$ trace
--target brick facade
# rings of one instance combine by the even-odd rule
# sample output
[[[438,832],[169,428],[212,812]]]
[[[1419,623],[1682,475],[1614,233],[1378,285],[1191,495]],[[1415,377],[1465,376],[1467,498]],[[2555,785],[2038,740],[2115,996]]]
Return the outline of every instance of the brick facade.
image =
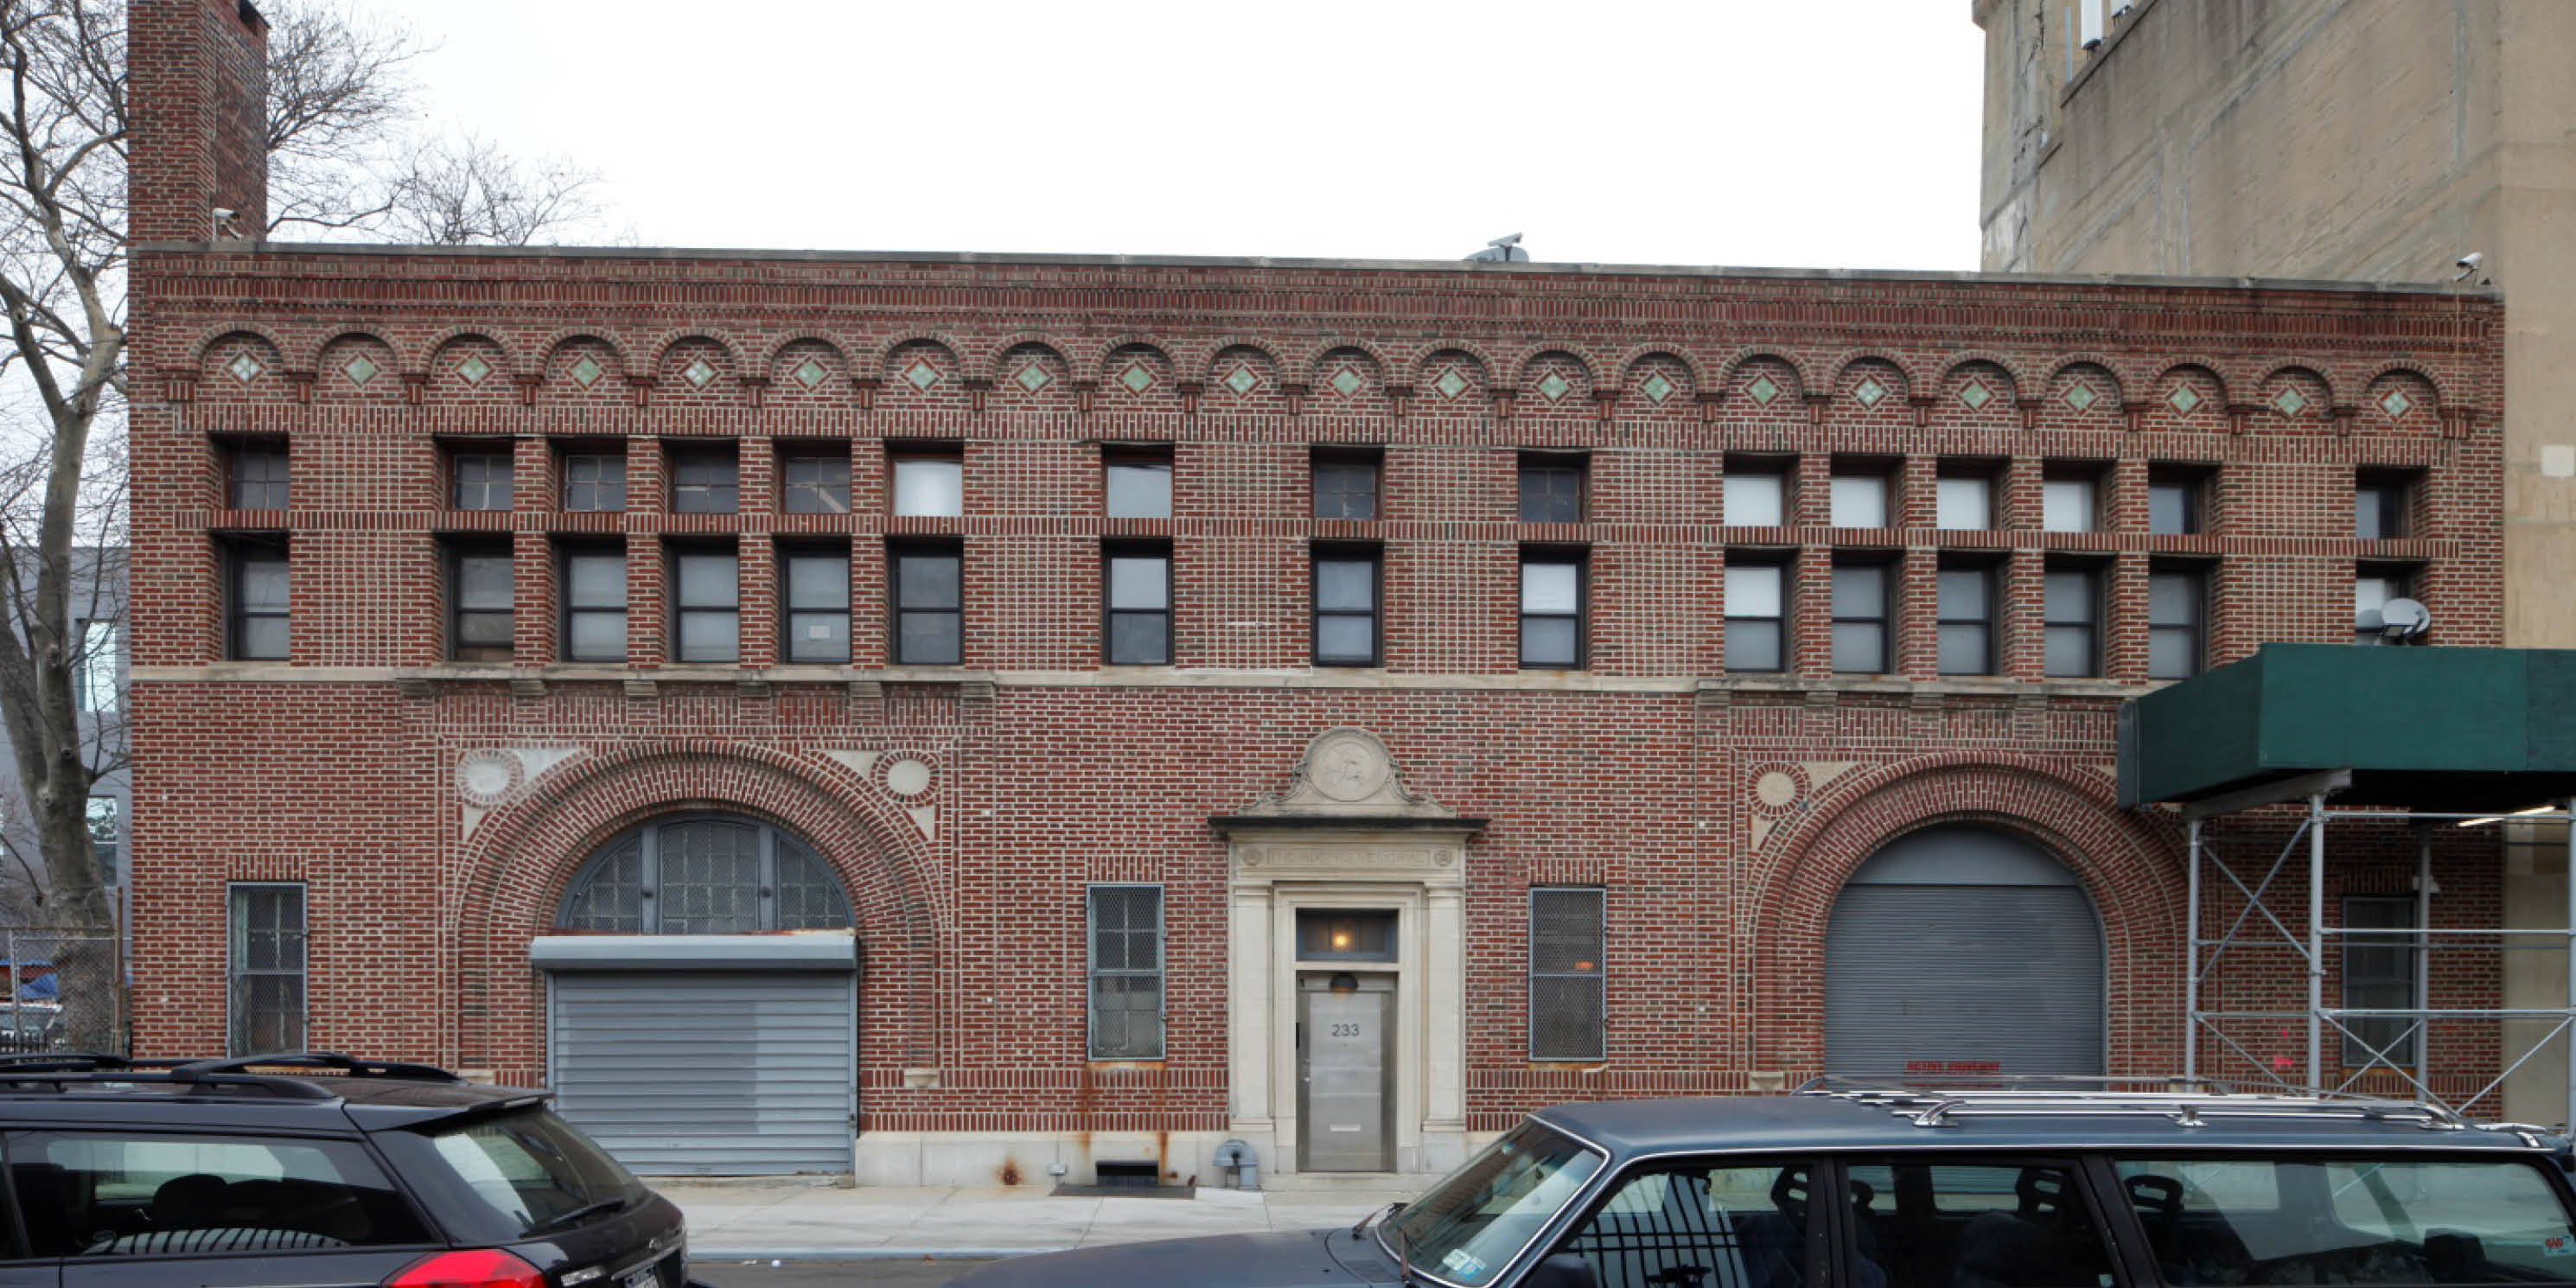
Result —
[[[2356,566],[2404,565],[2449,644],[2499,643],[2499,306],[2404,288],[1405,264],[943,256],[457,251],[146,242],[136,250],[134,829],[138,1048],[161,1053],[223,1046],[226,882],[292,879],[310,890],[313,1044],[545,1078],[544,977],[528,961],[586,856],[643,818],[713,808],[776,822],[814,846],[848,889],[866,962],[858,1002],[863,1132],[1226,1133],[1244,1120],[1229,1094],[1229,841],[1211,824],[1287,784],[1310,738],[1345,725],[1374,732],[1411,790],[1482,824],[1463,855],[1464,1129],[1490,1132],[1533,1104],[1596,1095],[1740,1091],[1820,1067],[1824,924],[1845,878],[1887,840],[1935,822],[1974,822],[2030,837],[2076,870],[2103,918],[2112,1070],[2179,1066],[2182,912],[2180,838],[2168,819],[2114,808],[2114,712],[2148,681],[2149,573],[2186,564],[2209,576],[2208,661],[2220,664],[2268,640],[2349,640]],[[1169,1035],[1159,1062],[1085,1059],[1084,887],[1132,880],[1167,889]],[[1528,890],[1563,883],[1607,888],[1605,1061],[1528,1059]],[[963,665],[898,666],[889,637],[888,543],[919,536],[963,551]],[[1102,550],[1126,538],[1169,544],[1174,666],[1103,665]],[[850,551],[850,665],[782,663],[776,549],[808,540]],[[239,532],[283,533],[291,555],[293,645],[285,661],[227,661],[222,543]],[[740,557],[740,663],[674,662],[666,555],[690,538],[730,541]],[[631,633],[624,665],[563,662],[555,550],[567,537],[624,545]],[[1309,552],[1340,542],[1380,552],[1383,667],[1314,666]],[[515,589],[509,661],[451,662],[442,542],[472,533],[509,545]],[[1586,555],[1585,667],[1518,666],[1518,562],[1531,547]],[[1788,669],[1727,672],[1725,567],[1744,558],[1789,564]],[[1997,570],[1998,675],[1938,674],[1935,569],[1964,556]],[[1891,670],[1833,673],[1830,567],[1855,556],[1895,569]],[[2070,558],[2102,575],[2101,675],[2043,676],[2041,575]],[[1515,467],[1531,449],[1582,452],[1588,478],[1581,523],[1519,523]],[[962,516],[891,515],[888,454],[933,444],[963,460]],[[1380,451],[1380,519],[1314,519],[1309,474],[1318,447]],[[1128,444],[1170,452],[1171,518],[1105,518],[1102,454]],[[293,500],[283,513],[227,509],[225,452],[247,440],[288,445]],[[671,452],[713,446],[740,461],[735,513],[670,513]],[[780,458],[819,449],[850,462],[848,514],[782,514]],[[561,510],[564,449],[606,443],[625,452],[624,512]],[[517,487],[508,513],[447,509],[451,454],[484,444],[510,452]],[[2475,835],[2444,842],[2441,907],[2492,924],[2494,857]],[[1793,476],[1786,526],[1729,526],[1718,501],[1729,470],[1778,467]],[[2174,466],[2208,476],[2202,533],[2150,534],[2146,486]],[[2353,480],[2379,469],[2410,479],[2406,536],[2353,538]],[[1837,463],[1891,479],[1889,527],[1834,529],[1827,500]],[[1993,529],[1935,530],[1935,479],[1963,467],[1996,479]],[[2098,480],[2097,531],[2044,531],[2042,483],[2072,468]],[[459,790],[469,752],[546,750],[502,791]],[[2493,1073],[2491,1038],[2438,1048],[2454,1081]],[[930,767],[927,787],[887,778],[905,760]]]

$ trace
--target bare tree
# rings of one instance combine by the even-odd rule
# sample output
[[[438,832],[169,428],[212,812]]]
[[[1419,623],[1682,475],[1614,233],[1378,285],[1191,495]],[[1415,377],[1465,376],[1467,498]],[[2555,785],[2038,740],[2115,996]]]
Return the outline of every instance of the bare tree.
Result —
[[[0,207],[0,492],[0,710],[36,851],[30,897],[70,944],[87,935],[111,944],[112,915],[89,833],[88,798],[99,777],[119,767],[78,701],[81,678],[96,636],[83,626],[122,605],[74,603],[100,580],[77,567],[82,552],[122,545],[125,514],[122,457],[127,342],[124,291],[127,153],[126,0],[0,0]],[[271,173],[271,228],[444,242],[531,241],[589,215],[590,176],[562,164],[524,167],[482,143],[418,145],[401,137],[411,122],[409,67],[429,48],[407,29],[368,19],[336,0],[266,0],[270,47],[265,145]],[[76,1008],[86,975],[113,996],[112,954],[57,962],[66,1003]],[[115,1044],[114,1016],[68,1015],[75,1042]]]

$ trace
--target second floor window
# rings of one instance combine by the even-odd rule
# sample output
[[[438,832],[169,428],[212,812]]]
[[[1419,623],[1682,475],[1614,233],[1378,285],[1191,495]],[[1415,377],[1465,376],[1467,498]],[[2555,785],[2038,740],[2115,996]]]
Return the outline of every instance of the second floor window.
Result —
[[[1834,672],[1876,675],[1888,671],[1889,602],[1887,566],[1880,564],[1837,564],[1832,570],[1832,605],[1831,662]]]
[[[1171,518],[1173,469],[1170,456],[1133,452],[1112,453],[1104,458],[1105,513],[1109,518]]]
[[[562,456],[563,510],[578,512],[617,512],[625,509],[625,459],[622,453],[576,452]]]
[[[1380,468],[1377,459],[1318,455],[1314,460],[1312,470],[1314,517],[1320,519],[1374,520],[1379,517]]]
[[[623,550],[606,547],[575,547],[562,555],[562,597],[564,617],[563,655],[570,661],[623,664],[627,657],[627,571]]]
[[[2152,570],[2149,579],[2149,678],[2158,680],[2187,678],[2200,672],[2205,659],[2206,578],[2199,570]]]
[[[782,458],[783,489],[781,493],[781,508],[785,513],[847,514],[851,507],[850,461],[845,453],[829,455],[816,453],[791,455]]]
[[[1937,573],[1937,660],[1939,673],[1946,675],[1986,675],[1996,671],[1994,570],[1989,567],[1943,567]]]
[[[1576,523],[1584,520],[1584,490],[1587,462],[1580,457],[1535,454],[1522,457],[1519,469],[1519,521],[1525,523]]]
[[[507,452],[481,451],[459,451],[450,458],[453,480],[452,507],[462,511],[509,511],[513,503],[513,459]]]
[[[2102,604],[2100,572],[2089,568],[2050,568],[2043,575],[2043,671],[2046,676],[2068,678],[2091,677],[2101,675],[2100,626]]]
[[[1785,623],[1787,570],[1783,565],[1730,563],[1725,570],[1724,593],[1726,667],[1727,671],[1776,672],[1786,668]]]
[[[670,499],[672,513],[734,513],[739,508],[739,457],[730,444],[720,449],[692,449],[670,453]]]
[[[1313,565],[1313,658],[1318,665],[1345,666],[1374,666],[1379,664],[1379,558],[1375,552],[1317,552]]]
[[[1585,666],[1584,632],[1585,562],[1579,555],[1525,554],[1521,566],[1520,629],[1520,665],[1524,668],[1576,669]]]
[[[229,549],[229,624],[228,656],[244,660],[287,660],[290,656],[290,564],[287,546],[282,539],[246,538],[235,542]]]
[[[733,549],[680,545],[671,550],[673,605],[675,629],[674,661],[690,663],[731,663],[739,660],[739,587],[737,554]]]
[[[962,658],[962,554],[955,547],[896,547],[892,554],[893,594],[895,606],[895,663],[906,665],[960,665]]]
[[[1105,660],[1114,665],[1168,665],[1171,660],[1171,559],[1167,549],[1112,546],[1104,555],[1106,632]]]
[[[506,661],[511,659],[514,630],[513,557],[508,547],[475,544],[457,546],[450,555],[451,656],[459,660]]]
[[[237,443],[231,448],[229,466],[229,506],[237,510],[284,510],[289,508],[289,453],[285,443],[255,440]]]
[[[782,547],[780,557],[783,566],[785,647],[781,650],[789,663],[843,664],[851,660],[850,619],[850,561],[846,548]]]

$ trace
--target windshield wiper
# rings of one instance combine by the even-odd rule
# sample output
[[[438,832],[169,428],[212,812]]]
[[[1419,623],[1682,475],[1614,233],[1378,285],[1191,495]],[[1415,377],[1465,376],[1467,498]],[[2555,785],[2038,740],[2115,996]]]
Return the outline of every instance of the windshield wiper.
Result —
[[[532,1236],[576,1225],[592,1217],[622,1212],[632,1206],[632,1199],[620,1197],[591,1203],[554,1216],[533,1226],[527,1233]]]
[[[1383,1208],[1375,1210],[1365,1215],[1351,1228],[1350,1233],[1354,1238],[1360,1237],[1373,1223],[1389,1218],[1400,1212],[1407,1204],[1403,1201],[1396,1201]]]

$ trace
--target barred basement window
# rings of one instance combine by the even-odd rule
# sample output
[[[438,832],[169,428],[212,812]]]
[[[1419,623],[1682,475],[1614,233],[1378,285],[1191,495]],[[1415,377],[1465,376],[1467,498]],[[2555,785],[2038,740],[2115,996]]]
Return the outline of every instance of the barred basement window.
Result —
[[[1530,892],[1529,949],[1529,1016],[1531,1060],[1599,1060],[1605,1058],[1605,982],[1603,968],[1605,892],[1597,888],[1535,888]]]
[[[306,890],[302,884],[237,883],[227,886],[229,1054],[238,1056],[307,1051]]]
[[[1164,943],[1162,887],[1150,885],[1098,885],[1089,888],[1087,920],[1089,997],[1088,1058],[1095,1060],[1152,1060],[1164,1057]]]
[[[850,908],[834,873],[808,846],[774,826],[731,816],[695,815],[663,819],[628,831],[598,850],[577,875],[559,913],[558,926],[567,930],[635,934],[733,934],[850,927]]]

